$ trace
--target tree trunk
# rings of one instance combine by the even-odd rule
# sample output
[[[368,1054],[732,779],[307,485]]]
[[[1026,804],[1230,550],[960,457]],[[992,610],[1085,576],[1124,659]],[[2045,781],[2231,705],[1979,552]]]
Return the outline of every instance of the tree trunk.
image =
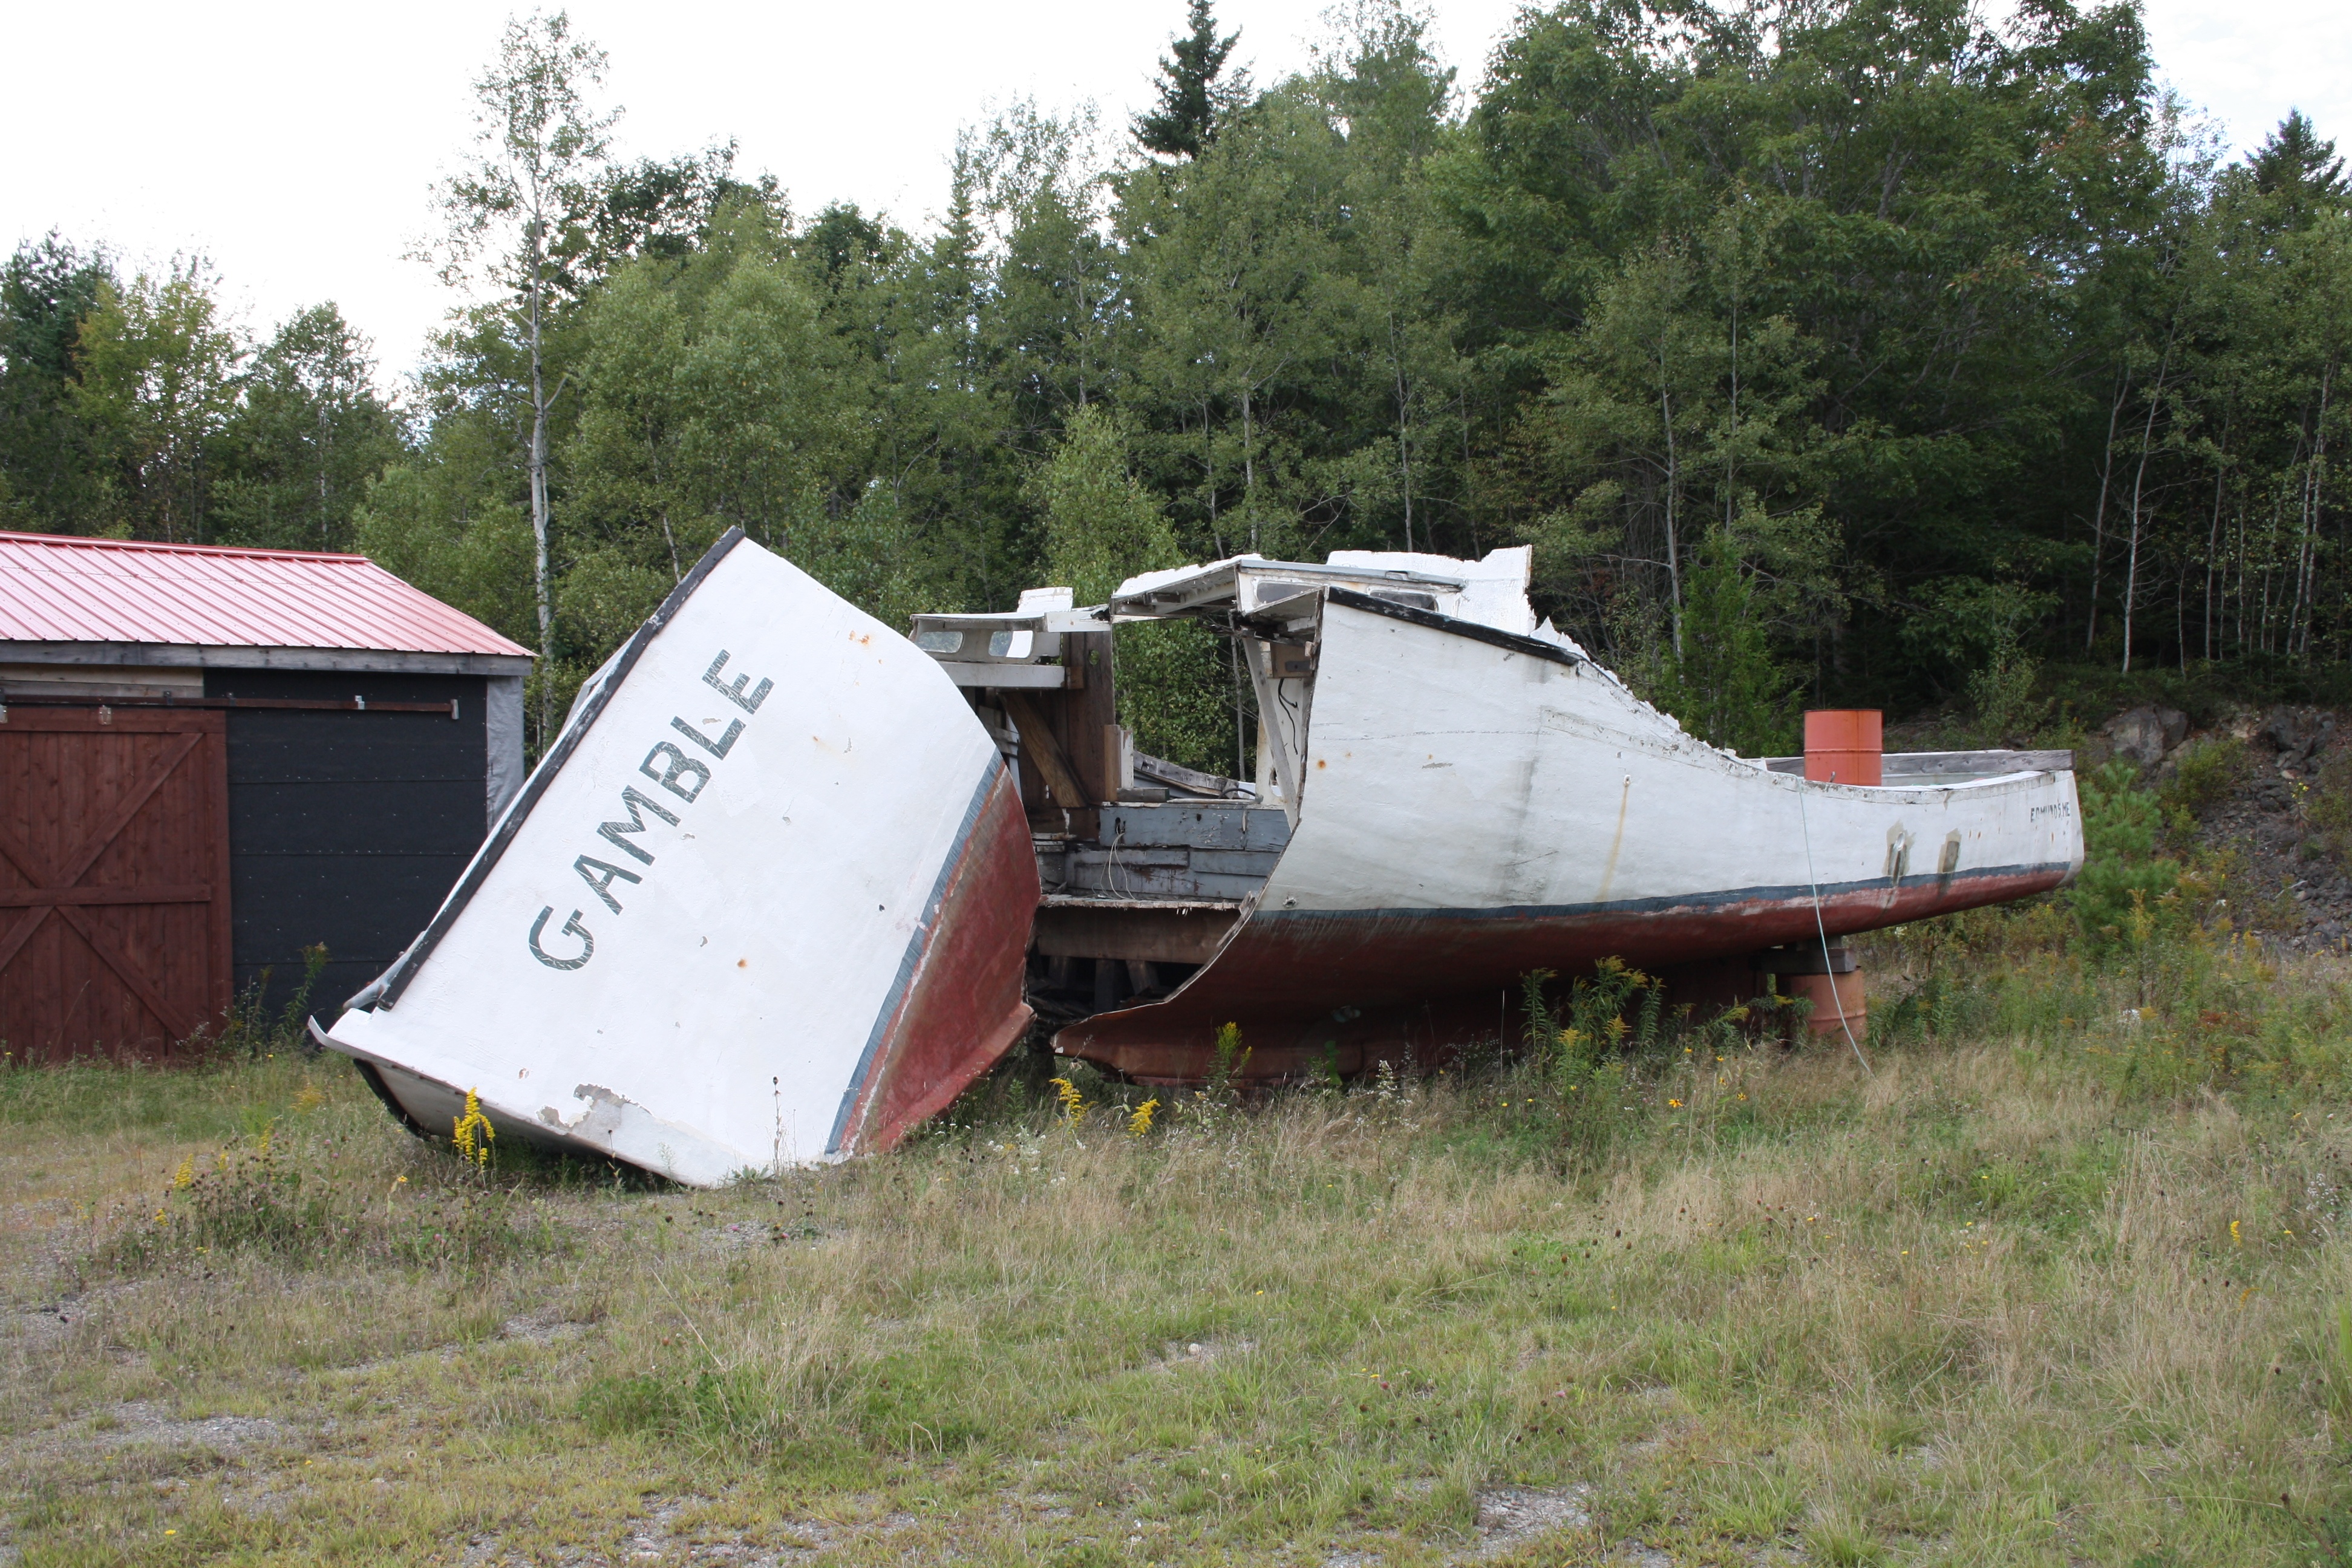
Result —
[[[1409,421],[1409,393],[1401,353],[1397,351],[1395,321],[1392,314],[1390,320],[1391,350],[1397,403],[1400,465],[1403,508],[1404,549],[1408,553],[1413,551],[1412,478],[1410,453]]]
[[[1678,482],[1678,469],[1672,424],[1670,398],[1662,379],[1661,401],[1666,453],[1664,497],[1664,541],[1666,563],[1669,574],[1671,636],[1675,658],[1679,662],[1683,657],[1684,646],[1677,542],[1676,496]]]
[[[1244,502],[1248,514],[1250,549],[1254,554],[1259,548],[1259,521],[1255,501],[1254,432],[1252,390],[1245,382],[1241,391],[1241,407],[1244,428]]]
[[[2315,617],[2316,537],[2324,485],[2326,431],[2325,423],[2330,399],[2334,366],[2331,363],[2324,372],[2314,439],[2314,451],[2306,479],[2304,525],[2299,547],[2296,624],[2299,627],[2299,637],[2291,637],[2290,650],[2309,655],[2313,622]]]
[[[2116,398],[2111,405],[2110,422],[2103,455],[2101,480],[2094,522],[2094,552],[2086,623],[2085,652],[2092,652],[2095,640],[2099,590],[2104,546],[2104,514],[2110,487],[2115,433],[2122,404],[2127,396],[2129,367],[2126,364]]]
[[[2137,466],[2131,506],[2126,581],[2123,610],[2121,673],[2128,674],[2131,665],[2133,625],[2137,579],[2145,472],[2147,464],[2154,420],[2159,405],[2162,374],[2150,395],[2148,416],[2144,425],[2142,449]]]
[[[541,647],[539,720],[541,746],[544,749],[551,740],[552,672],[554,659],[550,567],[547,476],[547,433],[549,400],[544,394],[541,330],[542,279],[539,233],[534,224],[531,235],[530,278],[528,297],[532,426],[529,455],[529,476],[535,555],[535,597]]]
[[[2222,504],[2224,477],[2221,463],[2226,453],[2227,430],[2225,426],[2223,449],[2216,458],[2216,489],[2210,526],[2201,602],[2203,658],[2210,664],[2215,657],[2215,592],[2217,562],[2220,558],[2219,526]]]

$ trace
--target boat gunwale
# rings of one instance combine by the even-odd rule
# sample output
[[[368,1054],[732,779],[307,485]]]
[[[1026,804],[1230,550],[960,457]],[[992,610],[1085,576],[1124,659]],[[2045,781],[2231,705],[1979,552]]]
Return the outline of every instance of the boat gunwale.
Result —
[[[579,711],[531,773],[425,930],[382,976],[344,1003],[346,1010],[394,1006],[513,842],[529,815],[551,784],[651,643],[721,562],[746,535],[738,525],[720,536],[633,636]]]

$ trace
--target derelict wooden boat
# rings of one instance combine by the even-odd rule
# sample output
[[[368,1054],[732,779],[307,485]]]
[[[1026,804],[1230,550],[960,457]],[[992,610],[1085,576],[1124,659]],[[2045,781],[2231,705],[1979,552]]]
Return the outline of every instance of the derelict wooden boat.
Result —
[[[1107,607],[1112,621],[1194,616],[1230,626],[1249,659],[1262,720],[1255,799],[1137,789],[1133,768],[1097,785],[1098,810],[1058,834],[1051,818],[1063,792],[1051,779],[1025,779],[1046,874],[1032,1000],[1054,990],[1055,965],[1092,960],[1093,995],[1064,996],[1055,1048],[1153,1081],[1202,1079],[1220,1025],[1241,1024],[1253,1076],[1278,1076],[1496,1036],[1523,974],[1543,968],[1569,977],[1612,955],[1709,987],[1699,966],[1756,954],[2054,889],[2080,868],[2082,844],[2070,754],[1997,752],[1886,757],[1883,786],[1807,782],[1800,759],[1744,759],[1696,741],[1529,612],[1524,549],[1468,561],[1344,552],[1321,567],[1247,558],[1130,580]],[[1065,612],[1049,617],[919,617],[917,636],[938,650],[960,623],[991,630],[995,652],[939,651],[983,707],[1013,689],[986,661],[1025,662],[1007,636],[1085,624]]]
[[[422,936],[318,1038],[355,1059],[399,1117],[441,1138],[473,1089],[499,1135],[609,1157],[695,1184],[884,1147],[947,1104],[1028,1026],[1020,977],[1038,878],[1028,828],[998,749],[932,659],[785,562],[730,531],[583,692],[561,734]]]
[[[2082,858],[2070,758],[2011,752],[1889,760],[1886,787],[1807,783],[1784,760],[1741,759],[1696,742],[1528,612],[1525,550],[1481,560],[1340,554],[1320,566],[1244,559],[1132,580],[1108,606],[1074,607],[1067,590],[1035,590],[1012,615],[918,616],[913,644],[731,532],[584,689],[558,739],[422,936],[318,1038],[355,1059],[398,1116],[436,1136],[474,1091],[502,1135],[612,1157],[695,1184],[887,1147],[999,1059],[1040,1007],[1063,1023],[1055,1047],[1155,1082],[1206,1077],[1221,1025],[1244,1026],[1249,1076],[1273,1077],[1491,1038],[1519,975],[1612,957],[1675,971],[2030,893],[2064,881]],[[1264,714],[1255,785],[1140,757],[1115,720],[1114,622],[1204,616],[1240,639]]]

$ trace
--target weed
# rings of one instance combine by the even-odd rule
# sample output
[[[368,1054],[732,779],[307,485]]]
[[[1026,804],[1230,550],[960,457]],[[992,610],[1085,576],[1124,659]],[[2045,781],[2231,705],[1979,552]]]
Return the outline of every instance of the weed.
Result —
[[[1213,1065],[1201,1102],[1213,1106],[1226,1105],[1234,1100],[1235,1080],[1245,1068],[1250,1053],[1243,1042],[1243,1033],[1238,1023],[1229,1022],[1217,1028],[1213,1046]]]
[[[2219,736],[2197,741],[2183,749],[2176,761],[2174,773],[2158,791],[2168,829],[2178,841],[2193,837],[2196,819],[2228,798],[2239,788],[2249,772],[2245,742],[2231,736]]]
[[[462,1113],[453,1122],[453,1147],[459,1160],[481,1173],[487,1173],[496,1135],[494,1126],[481,1109],[478,1091],[470,1087],[467,1092]]]
[[[2322,850],[2340,864],[2352,862],[2352,751],[2341,752],[2320,768],[2305,800],[2306,818]]]
[[[1067,1137],[1058,1085],[987,1089],[893,1152],[701,1192],[566,1178],[522,1163],[509,1130],[488,1173],[397,1131],[348,1073],[265,1058],[169,1075],[122,1067],[0,1074],[0,1178],[20,1207],[0,1247],[37,1332],[39,1352],[0,1359],[0,1431],[16,1454],[11,1543],[31,1562],[139,1554],[163,1538],[206,1560],[423,1560],[462,1541],[513,1561],[620,1560],[639,1533],[683,1554],[780,1555],[779,1520],[824,1521],[824,1552],[845,1559],[1055,1561],[1073,1552],[1175,1564],[1327,1555],[1367,1536],[1413,1562],[1454,1555],[1496,1493],[1587,1480],[1593,1536],[1527,1542],[1546,1561],[1640,1533],[1690,1561],[1788,1553],[1861,1565],[1933,1548],[1948,1561],[2133,1563],[2346,1563],[2352,1494],[2339,1464],[2352,1352],[2346,1289],[2352,1017],[2332,968],[2278,961],[2220,921],[2150,912],[2094,955],[2059,902],[1874,937],[1864,963],[1917,1025],[1877,1039],[1871,1079],[1839,1050],[1760,1048],[1751,1018],[1644,1021],[1650,987],[1610,971],[1551,995],[1557,1025],[1608,1044],[1583,1079],[1540,1052],[1425,1076],[1389,1060],[1346,1093],[1276,1089],[1201,1114],[1154,1105],[1149,1137]],[[153,1419],[268,1412],[288,1451],[199,1465],[126,1439]],[[77,1288],[82,1234],[122,1246],[102,1289]],[[1069,1089],[1137,1121],[1109,1084],[1071,1068]]]
[[[264,966],[232,1003],[224,1028],[212,1047],[222,1055],[242,1055],[250,1059],[278,1053],[316,1052],[307,1028],[312,994],[330,957],[323,942],[303,947],[304,973],[300,982],[273,1017],[267,1009],[267,999],[274,973],[273,966]]]

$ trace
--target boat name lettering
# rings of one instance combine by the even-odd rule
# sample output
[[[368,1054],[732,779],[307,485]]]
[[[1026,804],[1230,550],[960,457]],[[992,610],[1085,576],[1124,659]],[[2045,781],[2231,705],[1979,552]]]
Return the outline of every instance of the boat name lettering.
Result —
[[[2060,802],[2031,807],[2029,815],[2030,823],[2038,823],[2047,816],[2069,817],[2073,816],[2072,803]]]
[[[640,764],[639,773],[685,805],[693,805],[714,777],[710,764],[688,754],[674,742],[656,741]],[[647,814],[675,826],[682,820],[675,811],[633,784],[621,791],[621,806],[626,816],[602,823],[596,836],[643,865],[653,865],[656,856],[631,837],[647,832]],[[551,904],[541,909],[530,929],[527,944],[537,961],[561,972],[583,968],[594,952],[593,935],[581,923],[583,910],[574,909],[560,931],[581,943],[577,956],[561,958],[542,945],[546,929],[555,911]],[[704,674],[703,681],[747,714],[755,715],[774,689],[773,680],[761,678],[754,687],[748,675],[739,675],[730,683],[720,679],[730,654],[722,648]],[[592,855],[578,856],[573,869],[606,909],[618,915],[625,908],[612,890],[615,880],[642,885],[641,874]],[[671,727],[711,759],[725,761],[746,728],[745,720],[732,720],[715,742],[680,715],[670,720]]]

